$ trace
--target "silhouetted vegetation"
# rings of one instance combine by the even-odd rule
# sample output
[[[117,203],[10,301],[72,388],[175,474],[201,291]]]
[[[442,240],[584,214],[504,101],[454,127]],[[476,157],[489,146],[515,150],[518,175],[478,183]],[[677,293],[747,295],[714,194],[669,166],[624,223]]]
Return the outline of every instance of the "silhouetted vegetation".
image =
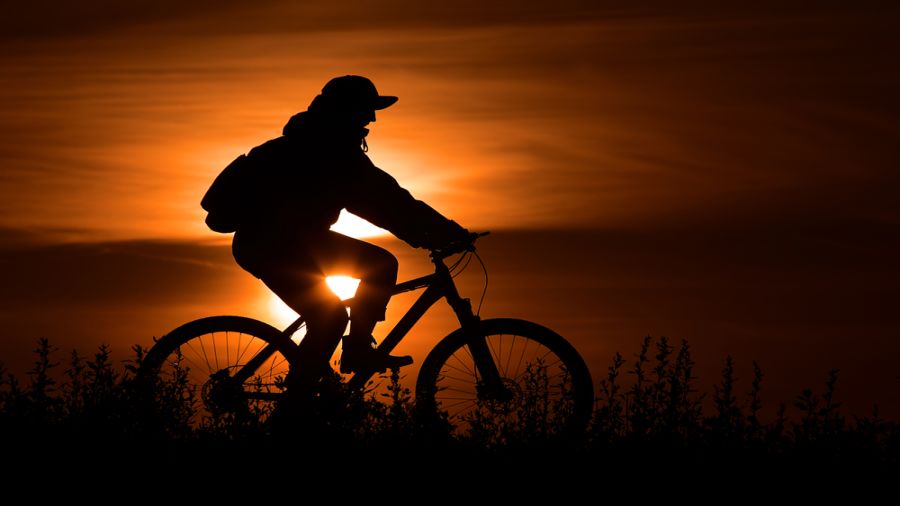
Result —
[[[500,419],[477,412],[467,420],[469,427],[455,435],[449,423],[419,414],[412,392],[402,385],[398,373],[380,377],[387,387],[351,393],[337,375],[327,380],[320,396],[292,400],[289,409],[272,403],[246,404],[244,409],[222,407],[189,388],[183,371],[149,386],[138,381],[137,372],[145,352],[137,345],[121,371],[111,362],[109,346],[101,346],[90,358],[73,351],[63,362],[57,361],[58,350],[42,338],[35,349],[35,361],[24,382],[0,368],[0,431],[4,448],[75,448],[94,451],[124,444],[138,447],[161,446],[177,452],[199,447],[277,448],[289,442],[339,453],[390,451],[427,452],[438,448],[450,455],[512,455],[571,452],[605,467],[663,461],[715,465],[722,463],[833,466],[896,466],[900,455],[900,423],[882,419],[877,412],[862,416],[844,414],[838,399],[838,370],[829,371],[822,390],[805,389],[790,404],[782,403],[771,421],[761,420],[764,373],[754,361],[753,376],[746,388],[735,376],[734,359],[727,357],[719,379],[708,397],[695,388],[694,364],[687,341],[674,348],[666,338],[645,338],[631,363],[617,352],[600,382],[592,421],[585,434],[574,436],[557,425],[566,414],[566,406],[546,406],[547,379],[539,368],[529,371],[525,390]],[[208,413],[197,423],[198,403],[204,402]]]

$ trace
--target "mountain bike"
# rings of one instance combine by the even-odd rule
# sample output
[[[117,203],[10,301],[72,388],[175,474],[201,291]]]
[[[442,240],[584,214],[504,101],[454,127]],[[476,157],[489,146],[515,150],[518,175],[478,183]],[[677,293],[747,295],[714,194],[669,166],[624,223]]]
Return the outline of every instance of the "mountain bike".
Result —
[[[467,298],[461,297],[453,279],[475,257],[484,266],[473,244],[488,233],[472,234],[470,240],[430,254],[435,273],[397,284],[392,295],[425,289],[376,349],[389,355],[433,304],[444,298],[457,317],[461,327],[440,340],[423,361],[415,385],[417,411],[447,422],[457,433],[489,419],[513,426],[537,419],[550,420],[564,430],[584,431],[593,410],[592,378],[583,359],[570,343],[549,328],[526,320],[506,318],[482,319]],[[327,356],[305,354],[297,336],[306,324],[302,315],[282,331],[255,319],[238,316],[213,316],[186,323],[157,340],[143,360],[139,374],[147,380],[180,381],[198,405],[194,416],[199,420],[224,413],[264,416],[274,404],[287,400],[291,373],[312,368],[331,372],[328,361],[338,346],[336,339]],[[353,374],[345,383],[351,391],[363,390],[377,372],[365,371]],[[460,257],[448,267],[446,259],[458,253]]]

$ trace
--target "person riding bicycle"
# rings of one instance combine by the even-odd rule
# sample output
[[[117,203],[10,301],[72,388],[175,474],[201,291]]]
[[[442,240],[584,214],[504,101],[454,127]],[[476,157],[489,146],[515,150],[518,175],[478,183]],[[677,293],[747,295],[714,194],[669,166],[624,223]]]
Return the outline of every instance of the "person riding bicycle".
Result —
[[[393,356],[375,351],[371,334],[377,322],[382,321],[398,275],[398,261],[388,250],[329,230],[343,208],[387,230],[414,247],[440,249],[470,237],[466,229],[415,198],[391,176],[374,165],[366,154],[367,125],[376,120],[374,112],[392,106],[399,98],[379,95],[373,83],[365,77],[349,75],[331,79],[305,111],[292,116],[284,128],[282,136],[254,148],[247,156],[253,162],[264,199],[254,203],[252,213],[243,219],[235,232],[231,250],[238,265],[261,280],[290,307],[305,317],[308,331],[300,346],[324,353],[340,339],[349,319],[343,302],[326,286],[326,275],[345,274],[361,280],[350,308],[350,332],[343,340],[340,370],[345,373],[364,370],[375,371],[411,364],[410,356]]]

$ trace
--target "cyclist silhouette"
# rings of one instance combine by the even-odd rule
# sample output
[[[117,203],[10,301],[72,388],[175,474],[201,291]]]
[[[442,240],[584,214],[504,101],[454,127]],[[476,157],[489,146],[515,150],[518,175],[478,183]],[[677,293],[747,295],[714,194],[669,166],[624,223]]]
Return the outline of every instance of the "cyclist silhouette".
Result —
[[[343,208],[387,230],[414,247],[440,249],[470,236],[467,230],[415,198],[392,177],[374,165],[366,154],[367,125],[376,120],[375,112],[395,104],[397,96],[381,96],[368,78],[349,75],[331,79],[305,111],[292,116],[284,128],[283,135],[251,150],[247,157],[254,162],[257,181],[264,196],[236,229],[231,249],[238,264],[263,282],[289,306],[307,319],[307,334],[300,346],[313,353],[333,351],[348,322],[346,307],[326,285],[326,275],[343,274],[362,280],[350,308],[350,331],[342,343],[341,371],[382,370],[412,363],[410,356],[392,356],[374,351],[372,333],[377,322],[382,320],[399,272],[397,259],[383,248],[330,231]]]

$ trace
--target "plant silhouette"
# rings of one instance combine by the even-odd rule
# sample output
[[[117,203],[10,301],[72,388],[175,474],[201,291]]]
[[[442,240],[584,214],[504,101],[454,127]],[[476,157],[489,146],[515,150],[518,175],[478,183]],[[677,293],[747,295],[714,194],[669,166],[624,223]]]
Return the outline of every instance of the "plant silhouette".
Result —
[[[386,389],[352,390],[335,375],[332,389],[318,400],[301,432],[272,434],[269,425],[232,416],[218,417],[213,413],[201,424],[191,423],[198,401],[181,374],[170,377],[156,392],[152,410],[141,396],[135,374],[146,354],[140,346],[133,347],[133,356],[120,371],[110,359],[110,348],[102,345],[88,360],[73,351],[64,365],[54,359],[58,352],[45,338],[37,343],[34,363],[25,382],[4,371],[0,380],[0,433],[6,450],[85,451],[109,450],[125,442],[137,449],[162,443],[190,455],[198,449],[259,447],[295,441],[309,451],[369,454],[404,451],[414,454],[439,450],[456,456],[507,455],[576,452],[583,461],[603,465],[637,463],[653,458],[692,463],[725,462],[758,465],[775,464],[879,469],[899,465],[900,423],[879,418],[877,411],[865,416],[843,414],[838,399],[838,371],[830,371],[820,394],[809,388],[799,394],[790,408],[783,402],[772,421],[761,421],[763,372],[757,363],[747,392],[740,393],[741,382],[734,374],[734,361],[729,355],[710,397],[696,391],[689,345],[683,341],[676,351],[665,338],[644,338],[631,366],[618,352],[600,383],[591,425],[584,437],[572,438],[549,416],[543,401],[548,380],[539,368],[529,371],[528,392],[514,408],[521,413],[514,424],[506,417],[491,419],[481,412],[464,433],[451,434],[448,427],[421,418],[415,399],[397,372],[376,378],[386,384]]]

